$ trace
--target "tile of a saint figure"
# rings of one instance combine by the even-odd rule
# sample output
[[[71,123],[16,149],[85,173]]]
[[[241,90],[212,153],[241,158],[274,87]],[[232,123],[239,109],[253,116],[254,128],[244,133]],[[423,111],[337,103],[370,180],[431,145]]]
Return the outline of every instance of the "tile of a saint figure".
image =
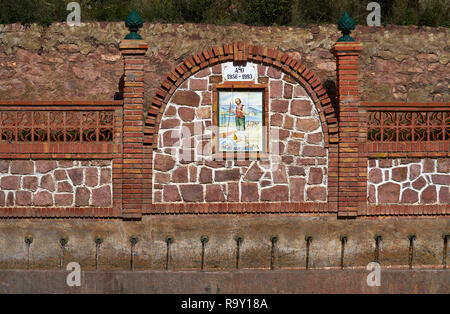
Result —
[[[263,96],[263,91],[219,91],[218,130],[219,128],[219,151],[226,152],[232,151],[241,152],[259,152],[263,150],[263,119],[264,115]]]

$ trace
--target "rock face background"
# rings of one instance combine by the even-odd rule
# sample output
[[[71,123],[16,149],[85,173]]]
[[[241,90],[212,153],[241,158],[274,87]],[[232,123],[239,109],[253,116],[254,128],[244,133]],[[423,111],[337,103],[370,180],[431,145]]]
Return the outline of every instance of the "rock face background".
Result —
[[[268,120],[266,124],[270,131],[262,131],[268,133],[271,154],[259,160],[234,160],[234,158],[222,158],[218,160],[212,156],[212,91],[215,84],[222,83],[222,72],[227,63],[223,63],[200,71],[183,83],[173,95],[164,111],[159,132],[158,148],[153,155],[153,202],[240,202],[279,201],[301,202],[306,201],[323,202],[327,200],[327,151],[324,146],[323,133],[317,109],[305,90],[291,77],[274,68],[248,62],[248,66],[257,66],[258,76],[257,81],[250,83],[268,84]],[[188,158],[176,158],[183,154]]]
[[[127,33],[124,23],[98,23],[84,23],[80,26],[71,28],[61,23],[56,23],[47,28],[32,24],[29,28],[18,24],[0,25],[0,99],[34,100],[83,99],[109,100],[118,95],[123,67],[118,45]],[[449,76],[450,42],[449,29],[411,26],[394,26],[378,27],[358,26],[353,33],[355,38],[363,44],[364,48],[361,56],[360,89],[362,100],[373,101],[450,101],[448,92]],[[149,45],[145,75],[146,89],[146,103],[150,101],[166,74],[185,58],[210,47],[239,40],[281,50],[299,59],[318,75],[331,97],[335,94],[335,59],[329,51],[340,35],[335,25],[314,26],[310,28],[284,27],[251,27],[243,25],[224,26],[184,24],[152,24],[146,23],[140,32]]]

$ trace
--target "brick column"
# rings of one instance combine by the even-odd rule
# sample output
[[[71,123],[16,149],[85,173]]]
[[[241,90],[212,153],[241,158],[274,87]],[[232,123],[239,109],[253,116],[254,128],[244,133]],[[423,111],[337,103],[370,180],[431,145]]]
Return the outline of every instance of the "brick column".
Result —
[[[362,45],[357,42],[337,42],[332,49],[337,61],[337,81],[339,112],[339,139],[338,154],[339,158],[338,169],[339,180],[338,183],[338,217],[356,217],[358,212],[367,206],[367,157],[360,152],[360,144],[366,140],[365,116],[360,110],[360,101],[358,89],[359,80],[358,77],[358,59],[362,49]]]
[[[123,113],[123,162],[122,185],[123,189],[122,206],[122,216],[125,218],[138,218],[142,216],[143,198],[143,118],[144,94],[144,62],[145,54],[148,48],[148,44],[142,40],[132,39],[124,39],[120,44],[120,50],[123,56],[124,62],[124,83],[123,98],[124,102]]]

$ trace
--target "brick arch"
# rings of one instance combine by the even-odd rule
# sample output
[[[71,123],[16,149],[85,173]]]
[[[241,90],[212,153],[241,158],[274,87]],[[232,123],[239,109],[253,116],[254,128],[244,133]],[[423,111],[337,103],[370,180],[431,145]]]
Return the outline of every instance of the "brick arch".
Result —
[[[249,45],[245,42],[236,42],[233,44],[225,44],[221,46],[207,49],[182,61],[172,72],[170,72],[157,91],[151,103],[145,119],[144,138],[144,145],[148,146],[152,146],[153,150],[157,148],[159,127],[165,108],[171,97],[179,86],[190,77],[202,69],[221,63],[232,61],[239,61],[243,62],[248,61],[274,67],[291,76],[304,88],[314,102],[320,117],[322,129],[324,135],[325,147],[338,142],[338,124],[336,115],[330,99],[325,89],[315,74],[304,66],[299,60],[292,58],[285,53],[265,47]]]

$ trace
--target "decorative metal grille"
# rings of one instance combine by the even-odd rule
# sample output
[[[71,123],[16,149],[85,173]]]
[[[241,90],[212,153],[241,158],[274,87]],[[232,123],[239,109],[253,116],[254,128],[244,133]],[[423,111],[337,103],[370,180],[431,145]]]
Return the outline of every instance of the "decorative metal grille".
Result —
[[[450,111],[431,111],[427,112],[411,111],[404,112],[402,111],[374,111],[369,113],[368,120],[368,141],[377,142],[413,142],[436,141],[448,141],[450,138]]]
[[[0,142],[95,142],[111,142],[113,138],[114,118],[114,111],[2,111],[0,114]]]

